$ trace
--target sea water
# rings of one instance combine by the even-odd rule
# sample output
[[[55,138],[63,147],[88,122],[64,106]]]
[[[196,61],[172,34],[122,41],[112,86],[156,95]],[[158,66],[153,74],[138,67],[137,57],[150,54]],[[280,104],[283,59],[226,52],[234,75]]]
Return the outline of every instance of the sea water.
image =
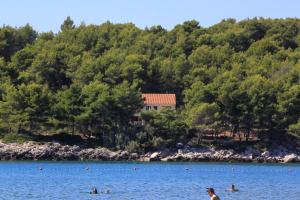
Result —
[[[300,200],[300,165],[294,164],[285,165],[281,164],[238,164],[216,163],[144,163],[122,162],[0,162],[0,199],[9,200],[123,200],[204,200],[209,198],[206,192],[206,187],[213,187],[222,200],[287,200],[291,199],[296,200]],[[232,184],[235,184],[239,192],[232,193],[226,191]],[[100,194],[94,195],[88,194],[94,186]],[[110,193],[106,193],[109,189]]]

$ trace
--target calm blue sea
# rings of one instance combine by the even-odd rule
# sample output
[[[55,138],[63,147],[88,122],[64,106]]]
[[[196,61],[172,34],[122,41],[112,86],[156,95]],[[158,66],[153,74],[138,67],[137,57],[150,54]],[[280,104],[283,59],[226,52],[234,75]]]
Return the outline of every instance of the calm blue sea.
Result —
[[[218,195],[224,200],[300,200],[300,165],[242,164],[202,163],[133,163],[112,162],[110,163],[105,162],[0,162],[0,199],[7,200],[93,200],[99,199],[104,200],[201,200],[209,199],[206,193],[205,187],[214,187]],[[89,195],[89,191],[94,186],[98,187],[98,191],[110,189],[110,194]],[[233,182],[241,192],[231,193],[225,191]]]

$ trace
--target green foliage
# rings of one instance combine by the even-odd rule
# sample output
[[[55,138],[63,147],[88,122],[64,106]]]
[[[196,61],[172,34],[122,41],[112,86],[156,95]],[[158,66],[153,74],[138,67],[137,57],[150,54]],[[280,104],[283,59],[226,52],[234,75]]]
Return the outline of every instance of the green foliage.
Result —
[[[33,30],[31,26],[27,25],[19,28],[13,28],[9,26],[3,26],[0,30],[0,57],[4,57],[7,61],[18,51],[24,48],[26,45],[31,44],[36,40],[37,35],[36,31]]]
[[[300,120],[298,120],[297,123],[289,125],[288,130],[289,133],[299,138],[300,138]]]
[[[128,152],[133,153],[141,153],[142,151],[140,144],[136,141],[132,141],[128,142],[128,143],[125,148]]]
[[[290,87],[282,93],[279,94],[278,102],[279,101],[278,109],[280,112],[282,117],[282,121],[280,121],[286,125],[290,124],[294,126],[294,124],[296,124],[300,116],[300,110],[299,106],[300,100],[300,85],[297,84]]]
[[[3,143],[17,143],[21,144],[28,141],[33,140],[29,137],[24,135],[14,134],[5,134],[3,138],[1,139]]]
[[[69,133],[95,137],[101,145],[109,147],[126,148],[131,151],[171,146],[177,142],[187,140],[189,129],[221,131],[271,133],[275,132],[297,134],[300,115],[300,48],[300,19],[269,19],[259,18],[249,19],[238,22],[233,19],[224,20],[212,27],[204,28],[195,20],[185,22],[168,31],[159,26],[142,29],[137,28],[134,24],[113,24],[109,22],[99,25],[82,25],[76,26],[71,18],[67,17],[61,26],[61,31],[55,34],[51,32],[38,34],[28,25],[18,28],[3,25],[0,29],[0,129],[8,133],[38,133],[62,130]],[[176,93],[178,111],[163,110],[157,113],[143,113],[144,127],[133,126],[132,118],[143,106],[141,93]]]
[[[74,84],[67,89],[62,91],[57,92],[56,96],[55,97],[55,103],[53,106],[54,119],[53,117],[52,122],[56,127],[66,127],[71,128],[71,131],[73,135],[75,132],[75,128],[77,124],[76,120],[82,111],[83,107],[83,103],[82,92],[81,88],[78,85]]]
[[[83,100],[83,110],[78,117],[78,120],[83,133],[92,136],[103,134],[109,127],[106,126],[110,123],[109,106],[109,90],[107,85],[100,83],[96,81],[89,84],[85,86],[82,90]]]
[[[65,20],[61,26],[61,30],[63,31],[67,31],[67,30],[75,28],[73,20],[68,16]]]
[[[188,132],[188,127],[186,123],[181,118],[180,114],[173,110],[168,109],[164,109],[159,112],[143,112],[142,114],[142,118],[145,122],[145,130],[148,134],[147,137],[152,140],[152,146],[155,147],[159,147],[172,145],[174,146],[177,142],[182,141],[184,141]]]
[[[7,86],[3,100],[0,105],[1,127],[14,132],[15,133],[41,130],[42,127],[47,125],[48,119],[50,115],[51,97],[48,89],[42,86],[35,83],[32,83],[28,85],[22,84],[16,87],[12,86]]]
[[[198,105],[200,106],[193,106],[189,111],[188,109],[187,117],[186,121],[187,120],[190,127],[195,127],[201,129],[213,129],[217,130],[219,127],[220,119],[220,110],[219,106],[215,103],[202,103]]]

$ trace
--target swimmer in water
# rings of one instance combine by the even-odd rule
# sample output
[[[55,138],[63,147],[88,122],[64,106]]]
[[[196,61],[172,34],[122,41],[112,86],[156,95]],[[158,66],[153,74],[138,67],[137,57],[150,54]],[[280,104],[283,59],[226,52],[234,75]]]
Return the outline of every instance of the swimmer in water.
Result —
[[[231,188],[230,188],[226,191],[232,192],[236,192],[240,190],[236,189],[234,183],[233,185],[232,183]]]
[[[91,192],[89,193],[92,194],[98,194],[97,188],[95,187],[93,187]]]
[[[111,192],[112,191],[108,188],[106,189],[104,189],[99,192],[102,194],[110,194]]]
[[[215,193],[214,189],[212,188],[207,188],[208,195],[210,196],[210,200],[220,200],[220,199]]]

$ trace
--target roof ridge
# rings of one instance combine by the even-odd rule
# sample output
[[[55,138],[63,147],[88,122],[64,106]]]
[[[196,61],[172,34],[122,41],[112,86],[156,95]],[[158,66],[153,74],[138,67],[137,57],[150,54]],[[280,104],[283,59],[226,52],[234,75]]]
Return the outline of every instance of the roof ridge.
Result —
[[[144,98],[144,103],[146,104],[150,104],[167,105],[176,105],[176,94],[174,93],[142,93],[142,97]]]

